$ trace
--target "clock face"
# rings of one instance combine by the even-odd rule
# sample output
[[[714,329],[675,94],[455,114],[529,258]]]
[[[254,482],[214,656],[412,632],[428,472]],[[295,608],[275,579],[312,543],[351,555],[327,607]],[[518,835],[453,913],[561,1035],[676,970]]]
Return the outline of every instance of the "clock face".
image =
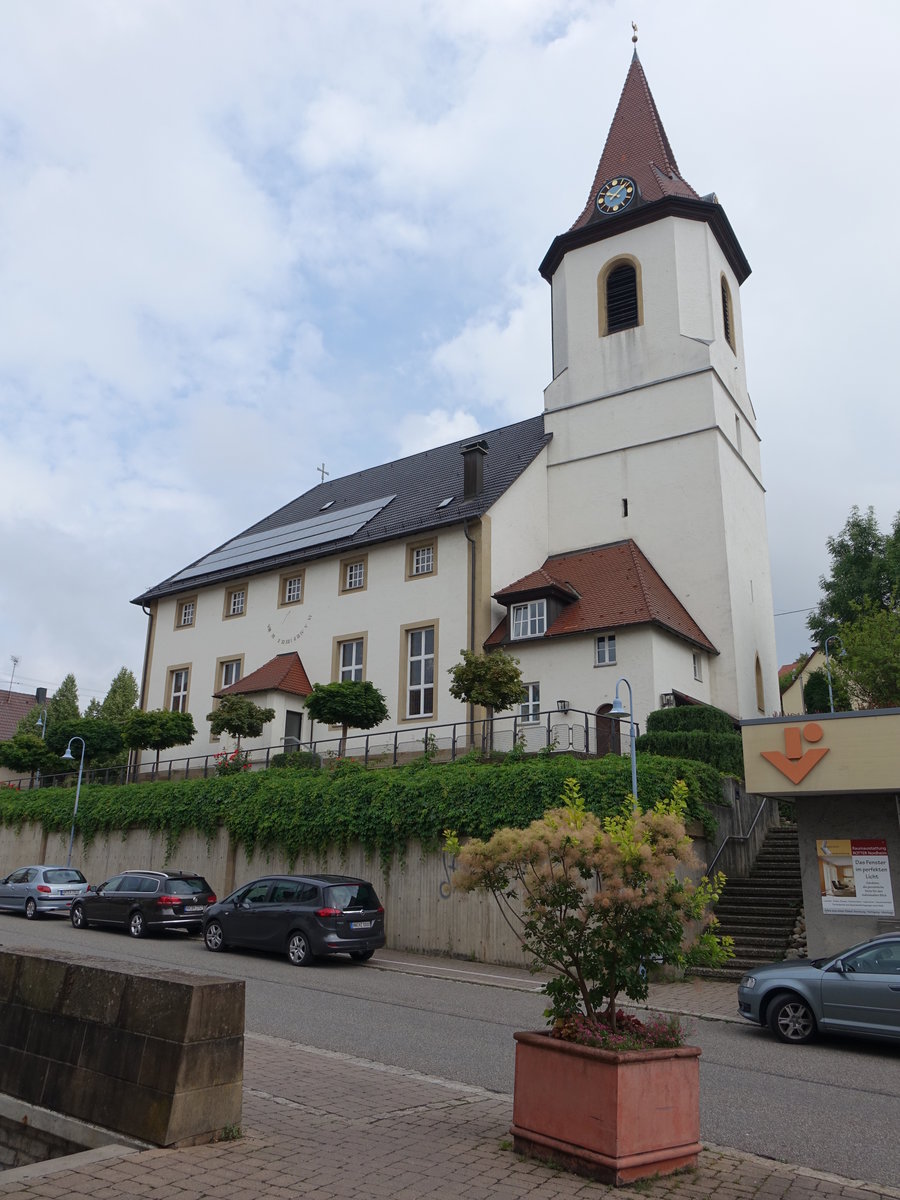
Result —
[[[606,215],[610,215],[623,211],[632,201],[637,193],[637,187],[633,180],[627,177],[618,177],[605,182],[598,192],[596,199],[596,206],[599,213]]]

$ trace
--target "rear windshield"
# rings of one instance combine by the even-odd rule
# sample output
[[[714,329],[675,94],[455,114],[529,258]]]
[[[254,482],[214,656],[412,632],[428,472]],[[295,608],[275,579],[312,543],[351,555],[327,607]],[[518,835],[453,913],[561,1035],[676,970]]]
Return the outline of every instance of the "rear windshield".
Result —
[[[87,882],[84,876],[78,869],[64,868],[45,870],[44,875],[45,880],[48,884],[81,883]]]
[[[326,905],[343,910],[375,909],[379,907],[378,898],[371,884],[362,882],[353,884],[332,885],[326,889]]]
[[[210,886],[204,878],[199,876],[186,878],[171,878],[165,881],[165,889],[168,894],[184,896],[188,896],[211,892]]]

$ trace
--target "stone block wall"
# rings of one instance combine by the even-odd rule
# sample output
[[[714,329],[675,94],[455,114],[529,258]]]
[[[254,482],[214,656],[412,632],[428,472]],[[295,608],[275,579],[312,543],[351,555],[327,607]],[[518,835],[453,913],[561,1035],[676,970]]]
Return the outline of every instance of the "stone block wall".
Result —
[[[0,1092],[155,1145],[184,1146],[212,1140],[226,1128],[240,1125],[243,1082],[244,982],[171,970],[136,969],[134,965],[58,952],[49,959],[40,950],[0,951]]]

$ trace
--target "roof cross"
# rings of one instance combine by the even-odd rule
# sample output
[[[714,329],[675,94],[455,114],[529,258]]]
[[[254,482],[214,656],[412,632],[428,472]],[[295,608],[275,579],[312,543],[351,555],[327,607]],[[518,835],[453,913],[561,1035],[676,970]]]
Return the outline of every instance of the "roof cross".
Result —
[[[321,482],[324,483],[325,477],[331,473],[326,471],[323,460],[323,464],[315,469],[321,473]]]

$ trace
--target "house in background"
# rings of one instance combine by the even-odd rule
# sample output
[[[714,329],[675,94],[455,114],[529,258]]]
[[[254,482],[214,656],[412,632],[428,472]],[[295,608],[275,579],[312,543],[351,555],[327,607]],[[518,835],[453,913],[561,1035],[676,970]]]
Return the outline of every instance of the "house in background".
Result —
[[[676,695],[716,705],[740,719],[777,711],[779,696],[759,437],[746,383],[739,292],[750,267],[715,195],[700,196],[680,174],[641,66],[635,53],[587,201],[571,229],[555,238],[540,268],[551,288],[553,375],[539,416],[319,485],[135,599],[150,615],[141,706],[190,710],[200,731],[191,753],[215,751],[205,719],[215,696],[238,689],[277,709],[259,744],[308,739],[301,700],[311,682],[369,679],[386,695],[390,716],[385,728],[415,730],[467,720],[474,714],[448,694],[448,672],[464,649],[505,648],[519,658],[526,685],[519,714],[527,726],[563,698],[572,709],[601,715],[610,708],[620,676],[629,680],[637,723]]]
[[[24,693],[10,689],[0,692],[0,742],[6,742],[13,738],[21,720],[25,718],[37,704],[46,704],[47,693],[45,688],[39,688],[36,692]],[[21,773],[0,766],[0,784],[21,778]]]

